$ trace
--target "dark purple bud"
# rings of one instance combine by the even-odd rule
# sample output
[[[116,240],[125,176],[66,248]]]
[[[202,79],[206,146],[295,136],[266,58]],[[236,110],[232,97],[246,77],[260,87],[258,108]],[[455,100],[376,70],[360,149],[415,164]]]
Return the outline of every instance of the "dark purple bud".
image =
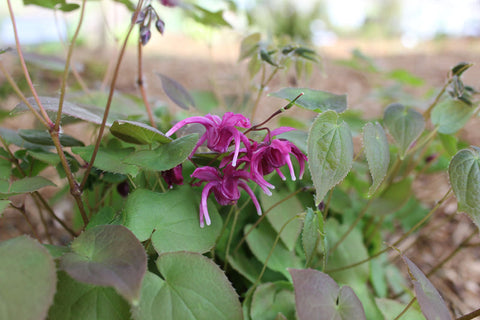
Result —
[[[119,194],[123,197],[127,197],[130,191],[130,187],[127,181],[123,181],[117,185],[117,190]]]
[[[135,24],[139,24],[143,22],[145,19],[146,15],[144,11],[140,11],[137,16],[136,21],[135,19]],[[132,16],[132,22],[135,16],[135,12]]]
[[[323,202],[322,200],[318,206],[318,210],[322,212],[325,210],[325,205],[324,200]]]
[[[429,163],[435,160],[438,156],[439,155],[435,153],[433,154],[432,154],[425,158],[425,162],[428,163]]]
[[[155,26],[159,33],[161,33],[163,35],[165,27],[165,25],[164,21],[159,18],[158,18],[155,24]]]
[[[151,33],[148,27],[146,26],[142,26],[140,29],[140,39],[142,43],[142,45],[146,45],[150,39],[151,37]]]
[[[179,0],[160,0],[160,3],[165,6],[171,7],[175,7],[176,6],[179,4]]]
[[[172,188],[174,184],[175,185],[183,185],[182,164],[179,165],[171,169],[164,171],[160,172],[163,178],[167,184],[169,188]]]

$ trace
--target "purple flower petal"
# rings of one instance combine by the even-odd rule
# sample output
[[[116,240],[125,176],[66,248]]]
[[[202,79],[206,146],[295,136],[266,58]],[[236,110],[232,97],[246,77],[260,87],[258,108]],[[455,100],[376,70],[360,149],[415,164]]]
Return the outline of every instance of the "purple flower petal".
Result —
[[[251,198],[256,208],[257,212],[258,215],[262,215],[261,207],[255,195],[251,189],[244,181],[240,181],[239,184],[239,186],[243,188]]]

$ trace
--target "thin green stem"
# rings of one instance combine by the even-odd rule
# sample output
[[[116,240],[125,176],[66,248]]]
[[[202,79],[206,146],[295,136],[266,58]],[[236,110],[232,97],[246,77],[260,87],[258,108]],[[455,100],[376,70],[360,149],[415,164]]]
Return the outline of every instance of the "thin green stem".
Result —
[[[237,252],[240,247],[246,239],[251,232],[263,221],[269,212],[279,205],[293,197],[299,193],[304,190],[304,188],[300,188],[286,197],[274,204],[262,214],[262,215],[250,228],[244,235],[238,243],[233,252]]]
[[[401,318],[415,302],[416,301],[416,297],[415,297],[411,299],[407,306],[403,309],[401,313],[396,316],[393,320],[397,320]]]
[[[36,91],[28,71],[20,44],[18,36],[17,28],[15,18],[11,4],[11,0],[7,0],[8,7],[13,29],[17,51],[20,60],[21,66],[23,71],[29,87],[32,93],[40,111],[40,113],[44,119],[44,120],[49,128],[53,127],[53,123],[49,117],[42,104]]]
[[[65,97],[66,91],[66,85],[69,73],[71,61],[73,53],[73,50],[83,22],[86,4],[86,0],[82,0],[79,21],[74,34],[71,41],[70,45],[68,46],[68,50],[62,79],[57,116],[54,129],[55,131],[59,131],[59,130]]]
[[[236,226],[238,218],[239,212],[240,211],[236,208],[233,220],[231,229],[228,240],[227,241],[225,256],[224,268],[223,269],[225,273],[227,271],[228,263],[228,259],[230,248],[231,243]]]
[[[412,233],[416,230],[428,220],[433,214],[449,197],[452,190],[450,187],[449,189],[441,200],[432,208],[428,214],[424,217],[415,225],[409,230],[390,246],[388,246],[384,249],[363,260],[357,262],[349,265],[334,269],[325,271],[326,273],[330,273],[337,272],[352,268],[367,262],[377,257],[386,252],[392,248],[398,246],[402,242]]]
[[[423,115],[426,122],[430,119],[431,113],[431,112],[433,109],[438,103],[441,97],[444,93],[453,80],[454,79],[450,77],[436,97],[435,99],[430,105]]]
[[[92,156],[85,171],[83,179],[80,185],[80,190],[83,190],[87,181],[89,175],[95,161],[102,139],[113,98],[114,91],[118,77],[119,72],[121,63],[123,59],[127,44],[132,31],[135,25],[136,20],[139,12],[143,4],[143,0],[139,0],[136,10],[131,22],[122,46],[117,60],[113,77],[111,82],[109,94],[105,109],[103,118],[99,130]]]

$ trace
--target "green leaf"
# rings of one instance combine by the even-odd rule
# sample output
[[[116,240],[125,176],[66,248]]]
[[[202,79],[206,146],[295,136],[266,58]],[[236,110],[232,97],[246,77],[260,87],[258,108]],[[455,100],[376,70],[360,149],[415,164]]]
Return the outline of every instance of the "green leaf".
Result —
[[[36,130],[24,129],[18,131],[18,134],[25,140],[31,143],[50,146],[54,146],[53,140],[48,132],[44,130]],[[80,146],[84,146],[83,142],[76,139],[75,138],[65,134],[59,134],[60,144],[65,147]]]
[[[122,120],[115,121],[109,131],[116,137],[126,142],[131,143],[143,145],[144,144],[151,144],[154,142],[158,142],[164,144],[171,142],[172,140],[171,138],[167,137],[161,132],[155,128],[140,122]]]
[[[386,319],[394,319],[405,309],[406,305],[394,300],[383,298],[376,298],[375,301],[380,310],[385,318]],[[417,310],[413,308],[409,308],[406,313],[401,317],[409,320],[426,320],[422,313]]]
[[[458,140],[455,136],[444,134],[439,133],[438,136],[441,142],[443,147],[450,157],[452,157],[456,154],[458,150],[457,146],[458,142]]]
[[[56,259],[60,258],[62,255],[68,252],[70,252],[70,250],[68,247],[64,246],[55,245],[47,244],[43,244],[43,245],[48,251],[53,258]]]
[[[296,215],[304,211],[303,205],[297,197],[291,197],[291,198],[282,202],[282,204],[271,209],[266,217],[277,233],[279,232],[287,221]],[[280,238],[289,251],[293,250],[297,241],[298,236],[300,232],[302,223],[300,219],[296,219],[292,221],[285,227],[280,235]],[[271,196],[268,196],[262,192],[260,196],[261,203],[263,208],[269,208],[288,197],[291,193],[286,189],[285,189],[275,191]]]
[[[53,301],[57,281],[55,264],[54,261],[46,249],[36,241],[26,236],[21,236],[16,238],[0,242],[0,255],[1,259],[0,268],[0,314],[2,319],[36,319],[40,320],[45,319],[48,310]]]
[[[53,306],[49,309],[48,320],[130,320],[130,306],[121,296],[117,294],[113,288],[96,286],[78,282],[71,278],[64,272],[58,272],[59,283]]]
[[[424,84],[424,80],[414,75],[408,71],[404,69],[395,69],[387,74],[387,77],[396,81],[402,84],[414,86],[416,87],[421,86]]]
[[[170,143],[162,145],[153,150],[143,150],[132,154],[124,160],[124,163],[138,166],[144,169],[154,171],[164,171],[173,168],[186,160],[194,148],[198,140],[198,134],[191,134],[175,140]]]
[[[275,67],[279,67],[279,65],[274,61],[272,56],[273,52],[270,52],[263,48],[261,49],[260,50],[260,59]]]
[[[407,266],[409,275],[412,281],[417,299],[423,314],[427,320],[450,320],[452,319],[445,303],[440,295],[434,286],[417,266],[409,259],[406,256],[402,255],[402,257]]]
[[[369,122],[364,126],[363,133],[363,144],[365,149],[365,153],[372,178],[372,184],[368,192],[369,196],[372,196],[378,188],[384,179],[387,173],[390,161],[390,155],[388,141],[383,127],[378,123],[373,124]]]
[[[317,112],[323,112],[328,110],[332,110],[338,113],[345,111],[347,107],[347,99],[346,95],[338,95],[328,92],[304,88],[284,88],[279,91],[268,94],[272,96],[285,99],[290,101],[294,100],[297,96],[303,92],[305,94],[295,101],[295,105],[299,106],[303,108]]]
[[[229,23],[223,18],[223,10],[213,12],[194,4],[194,9],[187,12],[194,20],[204,25],[214,27],[231,27]]]
[[[195,108],[195,103],[192,97],[188,92],[181,84],[174,80],[162,74],[157,73],[161,80],[163,90],[168,97],[177,105],[181,108],[187,110],[191,107]]]
[[[393,183],[381,193],[378,197],[374,199],[372,203],[368,209],[368,211],[376,215],[386,215],[397,211],[401,209],[408,201],[411,197],[412,191],[412,179],[408,177],[404,179]]]
[[[467,213],[470,217],[477,225],[480,229],[480,148],[476,147],[472,147],[472,149],[464,149],[459,151],[452,159],[449,166],[449,175],[450,183],[457,199],[458,203],[458,211]]]
[[[8,200],[0,200],[0,218],[2,217],[3,213],[4,210],[8,207],[11,202]]]
[[[111,286],[128,301],[135,305],[138,303],[141,285],[147,266],[147,258],[143,246],[131,232],[125,227],[118,225],[102,225],[87,230],[74,240],[71,245],[72,252],[64,254],[61,259],[61,267],[74,279],[81,282],[102,286]]]
[[[129,195],[125,208],[125,224],[142,242],[150,238],[155,249],[160,253],[184,250],[203,253],[212,248],[222,228],[222,221],[213,203],[208,202],[208,209],[212,224],[204,228],[199,227],[199,200],[194,191],[191,187],[186,186],[176,189],[172,189],[165,193],[156,193],[148,190],[138,189]]]
[[[322,201],[328,191],[344,179],[347,174],[350,170],[353,162],[353,145],[351,132],[347,124],[342,121],[339,123],[338,115],[333,111],[326,111],[317,117],[310,130],[307,142],[308,150],[309,167],[313,182],[316,189],[316,206]]]
[[[435,106],[432,112],[431,116],[431,120],[434,125],[438,127],[438,132],[444,134],[451,134],[455,133],[462,128],[466,124],[473,114],[475,110],[475,108],[471,106],[460,100],[447,99],[441,102]]]
[[[157,261],[157,266],[162,278],[152,273],[147,273],[142,286],[140,304],[133,312],[135,320],[157,320],[161,314],[161,320],[181,320],[224,319],[239,320],[243,319],[241,306],[237,294],[222,270],[211,260],[197,253],[187,252],[173,252],[160,255]]]
[[[54,166],[60,163],[60,157],[55,153],[40,151],[32,151],[30,150],[26,152],[28,154],[33,157],[33,158],[46,163]]]
[[[59,10],[69,12],[67,11],[72,11],[80,7],[78,4],[72,3],[68,3],[67,4],[65,0],[23,0],[24,5],[35,5],[46,8],[51,9],[57,9]]]
[[[274,244],[277,234],[273,228],[267,223],[263,222],[249,234],[246,239],[248,246],[257,259],[263,264],[264,264]],[[268,261],[267,266],[272,270],[280,272],[288,279],[289,277],[288,268],[301,268],[302,266],[300,259],[281,242],[278,241]],[[251,224],[244,227],[244,232],[247,232],[251,228]]]
[[[124,4],[128,9],[128,10],[133,11],[135,11],[136,7],[135,3],[134,5],[130,0],[113,0],[116,2]]]
[[[118,224],[113,222],[117,221],[116,220],[117,215],[114,208],[106,206],[100,209],[90,220],[88,224],[85,229],[87,230],[97,226],[111,224]]]
[[[6,150],[0,148],[0,155],[3,157],[0,157],[0,179],[4,180],[8,180],[10,178],[12,171],[12,162],[9,161],[10,156],[7,152],[1,152]]]
[[[310,208],[308,208],[304,221],[302,233],[302,243],[306,258],[306,265],[308,266],[316,252],[320,241],[320,234],[318,218],[316,213]]]
[[[1,127],[0,128],[0,135],[4,138],[8,145],[9,144],[13,144],[19,147],[30,150],[47,150],[50,148],[39,145],[30,143],[21,138],[17,131]]]
[[[463,72],[464,72],[474,65],[473,63],[464,62],[460,62],[451,69],[452,76],[461,76]]]
[[[19,194],[33,192],[47,186],[57,186],[52,182],[46,178],[39,176],[34,177],[26,177],[22,179],[14,181],[10,185],[9,182],[0,184],[0,193],[12,195],[15,194]]]
[[[252,298],[250,315],[252,320],[272,320],[279,319],[276,317],[280,314],[287,319],[295,319],[295,297],[292,286],[289,282],[277,282],[275,283],[266,283],[258,286],[254,293]]]
[[[340,287],[332,278],[326,274],[317,270],[309,269],[289,269],[291,274],[295,290],[295,297],[297,313],[300,320],[315,319],[319,319],[320,314],[322,319],[357,320],[366,320],[365,312],[361,303],[351,287],[347,286]]]
[[[239,59],[240,61],[254,54],[259,46],[259,43],[261,39],[261,34],[257,32],[250,35],[244,38],[241,43],[240,48],[240,52]]]
[[[136,176],[139,171],[138,167],[134,165],[125,163],[123,162],[125,158],[132,154],[135,150],[134,148],[119,148],[99,147],[97,155],[93,166],[101,170],[114,173],[125,174]],[[84,161],[89,162],[93,154],[94,146],[90,145],[85,147],[73,147],[72,152],[80,156]]]
[[[425,122],[423,116],[417,111],[411,108],[409,108],[397,103],[389,105],[385,110],[384,115],[384,123],[400,149],[400,158],[403,159],[410,145],[418,138],[425,128]]]

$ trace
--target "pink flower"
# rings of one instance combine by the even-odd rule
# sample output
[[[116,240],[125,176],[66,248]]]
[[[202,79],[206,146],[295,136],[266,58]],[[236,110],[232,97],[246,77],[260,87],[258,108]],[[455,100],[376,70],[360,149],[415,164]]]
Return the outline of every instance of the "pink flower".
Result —
[[[165,6],[172,7],[174,7],[178,5],[180,1],[178,0],[160,0],[160,3]]]
[[[232,166],[228,166],[223,169],[222,173],[216,168],[207,166],[198,168],[193,172],[191,176],[207,182],[202,192],[200,208],[200,226],[204,228],[204,221],[209,226],[211,222],[208,212],[207,201],[209,194],[213,191],[215,198],[220,205],[229,205],[236,204],[240,196],[240,192],[239,187],[245,190],[252,200],[257,210],[257,214],[261,215],[261,207],[253,192],[247,183],[250,176],[249,172],[242,170],[237,170]]]
[[[250,127],[250,120],[241,114],[235,114],[231,112],[226,112],[222,118],[215,115],[208,114],[203,117],[197,116],[188,118],[181,121],[174,125],[166,134],[166,136],[170,136],[180,128],[187,124],[196,123],[202,124],[206,128],[206,132],[200,138],[191,154],[191,157],[200,146],[206,141],[208,149],[221,153],[226,153],[233,140],[235,146],[232,165],[236,166],[238,155],[240,151],[240,147],[241,141],[246,145],[250,144],[248,138],[235,127],[247,128]]]
[[[162,171],[161,174],[163,178],[167,184],[170,189],[175,185],[183,185],[182,164],[180,164],[173,168],[165,171]]]

